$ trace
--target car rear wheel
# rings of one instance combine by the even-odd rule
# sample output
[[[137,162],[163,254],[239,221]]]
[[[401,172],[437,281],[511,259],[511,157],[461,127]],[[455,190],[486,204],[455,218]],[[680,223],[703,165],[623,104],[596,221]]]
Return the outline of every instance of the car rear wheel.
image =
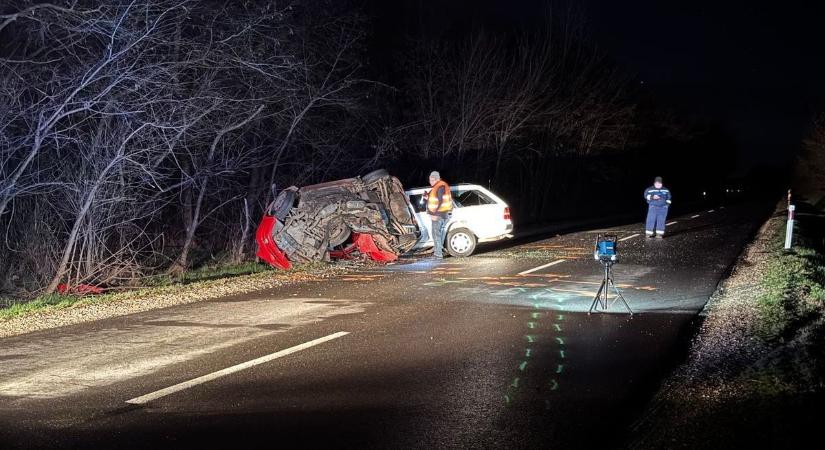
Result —
[[[298,194],[296,188],[289,188],[281,191],[269,208],[269,214],[275,217],[283,223],[290,211],[293,207]]]
[[[454,257],[466,257],[471,255],[475,250],[477,242],[475,235],[469,230],[465,228],[458,228],[456,229],[450,230],[447,236],[447,249],[450,255]]]
[[[370,184],[390,174],[384,169],[379,169],[371,172],[361,177],[365,183]]]

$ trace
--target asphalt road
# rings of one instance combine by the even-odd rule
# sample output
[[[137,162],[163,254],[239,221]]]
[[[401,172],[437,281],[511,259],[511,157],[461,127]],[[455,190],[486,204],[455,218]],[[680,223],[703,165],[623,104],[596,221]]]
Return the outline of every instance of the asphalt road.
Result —
[[[509,247],[502,245],[467,259],[410,260],[333,279],[143,313],[0,340],[0,448],[239,448],[257,442],[269,447],[424,448],[564,448],[619,447],[627,440],[627,431],[666,374],[682,358],[700,310],[765,214],[766,208],[745,204],[671,218],[666,240],[646,240],[640,224],[574,233]],[[614,268],[615,280],[636,315],[628,316],[620,304],[613,304],[607,313],[586,315],[603,274],[591,257],[595,234],[608,231],[619,234],[621,262]]]

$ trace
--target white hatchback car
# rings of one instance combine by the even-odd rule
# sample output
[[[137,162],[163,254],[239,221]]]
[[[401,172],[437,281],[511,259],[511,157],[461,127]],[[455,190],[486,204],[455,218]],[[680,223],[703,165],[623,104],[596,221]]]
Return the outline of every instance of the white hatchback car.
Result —
[[[512,237],[513,226],[508,205],[502,199],[483,187],[475,184],[458,184],[451,187],[454,208],[446,229],[446,248],[451,256],[462,257],[472,255],[478,242],[489,242]],[[425,195],[430,189],[430,187],[413,189],[405,191],[414,210],[420,231],[420,238],[412,251],[421,250],[433,247],[431,220],[426,210]]]

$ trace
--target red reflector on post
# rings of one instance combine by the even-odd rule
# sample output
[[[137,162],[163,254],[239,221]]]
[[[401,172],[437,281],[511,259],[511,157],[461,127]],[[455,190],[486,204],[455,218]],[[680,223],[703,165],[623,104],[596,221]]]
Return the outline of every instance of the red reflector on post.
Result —
[[[511,220],[511,216],[510,209],[509,207],[505,207],[504,212],[504,220]]]

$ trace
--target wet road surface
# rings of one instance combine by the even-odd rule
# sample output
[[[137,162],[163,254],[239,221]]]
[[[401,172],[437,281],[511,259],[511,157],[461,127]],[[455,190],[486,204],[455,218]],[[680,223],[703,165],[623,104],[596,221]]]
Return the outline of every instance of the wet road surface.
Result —
[[[227,448],[260,441],[271,447],[422,448],[581,448],[622,446],[628,430],[664,376],[682,358],[698,314],[729,266],[765,216],[766,208],[741,205],[673,217],[666,240],[646,239],[640,224],[580,232],[510,247],[502,246],[467,259],[409,260],[331,279],[154,311],[0,340],[0,448]],[[618,303],[602,314],[586,315],[602,277],[601,266],[592,260],[592,246],[597,233],[617,233],[621,260],[614,268],[615,281],[636,314],[631,318]]]

